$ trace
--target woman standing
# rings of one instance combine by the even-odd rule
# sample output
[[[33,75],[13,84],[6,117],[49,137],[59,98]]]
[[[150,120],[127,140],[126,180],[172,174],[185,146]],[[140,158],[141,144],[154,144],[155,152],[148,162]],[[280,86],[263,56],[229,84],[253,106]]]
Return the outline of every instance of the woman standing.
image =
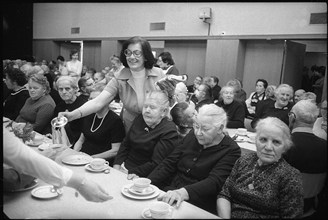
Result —
[[[83,117],[100,110],[104,105],[108,105],[115,97],[118,92],[120,99],[123,103],[122,116],[126,132],[129,130],[135,117],[141,113],[144,103],[145,95],[156,89],[155,82],[165,77],[165,76],[161,69],[156,67],[153,67],[155,62],[151,47],[148,41],[140,37],[132,37],[126,41],[123,45],[120,56],[120,59],[125,67],[120,73],[117,78],[113,78],[107,85],[102,93],[94,99],[89,101],[79,108],[71,112],[63,112],[59,113],[59,116],[65,116],[70,121]]]
[[[49,82],[47,80],[43,75],[35,74],[30,76],[28,83],[28,88],[30,97],[26,100],[25,104],[22,108],[19,115],[15,121],[18,122],[28,122],[32,124],[33,130],[43,134],[49,133],[51,131],[50,126],[50,122],[53,116],[55,106],[56,106],[55,102],[49,94],[50,90]]]
[[[67,71],[68,69],[68,74],[73,77],[76,77],[78,82],[78,80],[81,76],[82,70],[82,63],[78,60],[79,54],[78,50],[72,50],[70,54],[70,56],[71,60],[66,63]]]

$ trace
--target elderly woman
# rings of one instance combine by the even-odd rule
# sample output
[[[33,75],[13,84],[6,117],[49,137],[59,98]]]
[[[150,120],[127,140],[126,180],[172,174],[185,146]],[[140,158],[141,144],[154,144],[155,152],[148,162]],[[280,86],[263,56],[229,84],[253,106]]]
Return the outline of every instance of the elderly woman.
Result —
[[[282,154],[286,152],[292,145],[290,131],[287,125],[276,117],[269,117],[260,120],[256,127],[256,144],[257,152],[243,155],[235,164],[220,193],[219,192],[217,203],[218,215],[223,218],[271,218],[297,218],[301,216],[303,211],[303,196],[302,181],[300,172],[291,166],[282,158]]]
[[[266,80],[262,79],[258,79],[256,82],[255,87],[255,92],[252,92],[248,99],[245,101],[248,109],[249,114],[251,115],[255,114],[255,110],[258,103],[258,102],[266,99],[265,92],[266,89],[268,85],[268,83]]]
[[[116,113],[109,109],[109,105],[105,105],[103,108],[96,113],[85,117],[83,120],[82,132],[79,139],[74,146],[74,150],[85,152],[95,158],[103,158],[107,160],[112,167],[115,157],[125,136],[125,132],[122,120]],[[92,88],[89,99],[91,100],[98,96],[102,91],[106,85],[102,84],[97,84]]]
[[[277,117],[288,125],[289,124],[288,113],[290,110],[293,104],[289,102],[291,96],[292,98],[293,94],[293,89],[290,85],[286,84],[280,84],[275,91],[275,101],[271,101],[256,112],[254,118],[251,123],[251,126],[254,128],[258,120],[267,117],[271,116],[272,117]]]
[[[27,79],[25,75],[20,69],[16,68],[8,68],[4,70],[4,73],[6,77],[5,79],[5,83],[10,92],[9,96],[5,98],[3,105],[3,116],[8,118],[12,120],[15,120],[19,114],[20,111],[24,105],[26,100],[29,98],[29,93],[25,85],[27,83]]]
[[[124,171],[128,170],[128,179],[138,176],[146,177],[160,162],[166,158],[166,156],[172,152],[178,142],[178,134],[174,123],[167,119],[169,104],[167,93],[163,91],[152,91],[147,97],[143,106],[142,114],[136,117],[126,137],[123,142],[115,159],[113,168]]]
[[[120,56],[120,59],[125,67],[120,73],[117,78],[113,78],[107,85],[103,92],[94,99],[89,101],[79,108],[72,112],[61,112],[58,116],[66,116],[70,122],[71,121],[99,111],[104,105],[108,105],[115,97],[118,92],[119,97],[123,104],[123,109],[122,116],[126,132],[129,130],[135,117],[140,114],[143,108],[144,101],[146,94],[156,89],[155,81],[156,82],[165,77],[165,75],[160,68],[154,67],[155,60],[149,42],[140,37],[132,37],[123,44]]]
[[[152,183],[158,186],[163,190],[167,192],[159,197],[158,199],[168,203],[171,205],[176,202],[178,207],[182,201],[187,200],[191,203],[213,213],[216,212],[215,206],[216,196],[219,193],[235,162],[241,156],[241,151],[238,145],[227,135],[224,132],[226,126],[227,118],[225,111],[214,104],[205,104],[200,108],[193,127],[193,131],[188,133],[182,144],[173,151],[148,177],[152,180]]]
[[[57,79],[56,84],[56,86],[59,94],[62,100],[55,108],[53,117],[56,117],[58,114],[58,112],[72,111],[83,105],[86,101],[82,96],[78,96],[77,94],[78,90],[78,87],[76,82],[74,78],[70,76],[61,76]],[[79,119],[68,123],[65,127],[67,134],[71,144],[73,144],[79,139],[81,132],[82,121],[83,120]]]
[[[195,106],[192,101],[191,103],[184,102],[180,102],[176,104],[175,104],[173,108],[170,111],[171,116],[174,123],[176,124],[178,133],[181,141],[186,135],[187,135],[192,128],[193,122],[193,120],[196,114]]]
[[[50,126],[50,122],[54,113],[55,103],[51,96],[49,95],[50,89],[49,83],[46,78],[42,75],[35,74],[31,75],[28,81],[28,88],[30,97],[26,101],[19,114],[15,121],[18,122],[28,122],[32,124],[33,130],[43,134],[45,134],[51,131]]]
[[[221,90],[220,92],[222,99],[217,102],[216,105],[223,108],[226,112],[228,117],[227,128],[244,128],[245,112],[244,105],[239,101],[234,99],[234,95],[235,95],[233,86],[224,86]]]

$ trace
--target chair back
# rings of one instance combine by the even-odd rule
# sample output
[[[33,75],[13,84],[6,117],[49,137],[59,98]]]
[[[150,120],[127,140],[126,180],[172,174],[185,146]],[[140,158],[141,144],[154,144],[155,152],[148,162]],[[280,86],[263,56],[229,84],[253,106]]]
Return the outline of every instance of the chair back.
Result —
[[[304,198],[311,198],[316,196],[320,193],[324,186],[327,173],[309,174],[311,173],[301,173],[302,177],[303,186],[304,192]]]

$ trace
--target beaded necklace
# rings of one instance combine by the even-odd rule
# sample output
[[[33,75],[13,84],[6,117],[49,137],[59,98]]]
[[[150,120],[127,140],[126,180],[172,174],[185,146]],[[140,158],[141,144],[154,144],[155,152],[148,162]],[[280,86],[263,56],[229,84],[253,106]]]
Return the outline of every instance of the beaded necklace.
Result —
[[[97,117],[97,115],[96,113],[93,119],[93,122],[90,128],[90,131],[94,133],[96,131],[100,128],[108,112],[108,110],[106,113],[102,118],[100,123],[96,129],[93,129],[96,117]]]

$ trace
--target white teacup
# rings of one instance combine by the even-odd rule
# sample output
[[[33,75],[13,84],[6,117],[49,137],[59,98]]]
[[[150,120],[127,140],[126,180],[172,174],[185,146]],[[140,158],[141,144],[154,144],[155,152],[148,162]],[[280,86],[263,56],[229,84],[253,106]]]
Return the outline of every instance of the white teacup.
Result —
[[[250,141],[255,143],[256,135],[256,133],[248,133],[247,136],[249,137]]]
[[[238,128],[237,130],[237,134],[242,136],[246,136],[247,134],[247,129],[243,128]]]
[[[32,140],[34,144],[38,144],[39,145],[43,143],[44,137],[44,136],[35,132],[34,137],[33,136]]]
[[[136,178],[134,179],[133,180],[134,184],[133,185],[133,189],[138,192],[142,193],[146,188],[150,186],[151,180],[147,178]]]
[[[157,201],[151,205],[149,209],[151,217],[154,219],[161,219],[170,218],[172,214],[173,208],[167,203],[161,201]]]
[[[91,160],[90,164],[91,168],[95,170],[99,170],[104,168],[104,166],[108,166],[109,165],[108,161],[104,160],[106,159],[100,158],[95,158]]]

